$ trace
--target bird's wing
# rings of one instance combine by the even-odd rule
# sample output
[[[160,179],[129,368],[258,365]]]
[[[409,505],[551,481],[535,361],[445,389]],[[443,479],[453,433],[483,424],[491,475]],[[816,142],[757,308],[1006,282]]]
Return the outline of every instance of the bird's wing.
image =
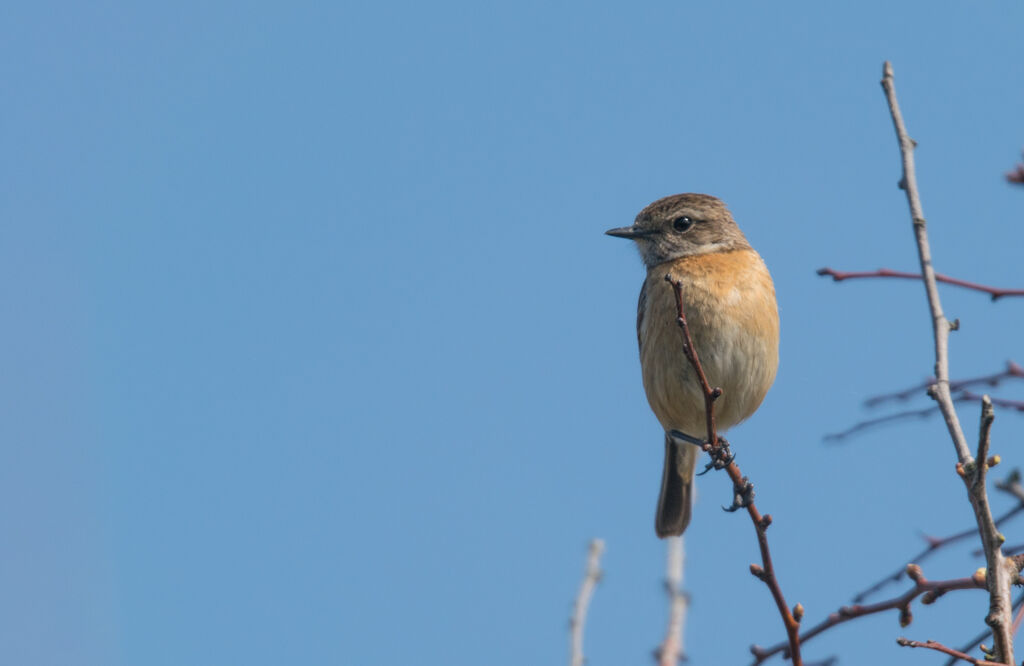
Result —
[[[643,283],[639,296],[637,312],[637,331],[638,347],[642,354],[643,342],[641,332],[643,323],[643,319],[647,303],[647,282],[646,279]]]

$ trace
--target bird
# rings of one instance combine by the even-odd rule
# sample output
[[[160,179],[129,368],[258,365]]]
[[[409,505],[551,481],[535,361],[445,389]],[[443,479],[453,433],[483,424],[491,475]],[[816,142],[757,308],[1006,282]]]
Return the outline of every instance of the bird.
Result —
[[[751,246],[723,202],[714,196],[694,192],[662,197],[642,209],[631,226],[609,229],[605,234],[635,241],[647,271],[639,296],[636,324],[643,384],[648,402],[665,433],[663,472],[655,520],[655,532],[659,538],[681,535],[691,522],[694,477],[699,447],[669,436],[674,429],[703,441],[707,437],[704,395],[696,373],[684,354],[684,336],[677,322],[678,312],[674,289],[667,279],[680,283],[684,309],[693,344],[710,385],[723,391],[714,404],[716,423],[720,432],[745,420],[757,410],[774,381],[779,363],[779,318],[773,281],[763,259]]]

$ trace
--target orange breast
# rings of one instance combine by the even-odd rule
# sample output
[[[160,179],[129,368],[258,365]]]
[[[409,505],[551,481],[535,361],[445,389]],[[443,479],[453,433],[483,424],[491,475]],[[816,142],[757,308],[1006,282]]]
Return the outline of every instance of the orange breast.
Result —
[[[740,250],[678,259],[649,269],[644,288],[644,301],[638,316],[638,333],[644,385],[650,406],[665,429],[678,429],[694,436],[705,437],[704,402],[698,381],[683,352],[683,336],[676,322],[676,304],[672,287],[664,279],[667,273],[681,281],[684,306],[694,344],[710,384],[724,390],[715,405],[718,428],[724,430],[747,418],[757,409],[774,380],[778,363],[779,324],[773,284],[761,257],[754,250]]]

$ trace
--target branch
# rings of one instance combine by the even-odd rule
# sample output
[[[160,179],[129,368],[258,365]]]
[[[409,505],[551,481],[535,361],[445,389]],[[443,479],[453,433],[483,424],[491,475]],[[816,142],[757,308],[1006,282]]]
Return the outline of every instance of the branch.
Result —
[[[584,662],[583,647],[583,637],[588,607],[595,588],[603,573],[600,568],[600,559],[605,546],[604,541],[600,539],[595,539],[590,542],[587,563],[584,577],[574,604],[573,614],[570,620],[570,666],[582,666]]]
[[[844,606],[832,613],[819,623],[801,634],[800,639],[802,645],[814,637],[833,627],[853,619],[895,609],[899,610],[899,620],[902,627],[908,626],[912,621],[911,602],[921,595],[925,595],[920,602],[926,605],[933,603],[940,597],[950,591],[975,588],[985,589],[984,577],[980,575],[950,580],[932,581],[925,579],[919,566],[911,563],[905,569],[908,576],[914,581],[915,585],[900,596],[873,604]],[[756,646],[751,650],[755,658],[754,665],[760,664],[770,657],[781,652],[785,658],[788,654],[786,643],[780,643],[768,648],[761,648]]]
[[[731,509],[746,508],[756,531],[763,565],[750,564],[751,573],[767,585],[775,601],[786,631],[793,666],[802,666],[799,637],[799,622],[803,614],[803,608],[799,603],[790,611],[775,574],[766,532],[772,521],[770,514],[761,515],[753,502],[753,486],[741,472],[728,450],[728,443],[717,435],[714,414],[714,401],[723,394],[720,388],[712,388],[708,382],[691,337],[682,296],[682,283],[666,274],[665,279],[672,285],[677,306],[677,321],[684,338],[683,351],[698,377],[704,397],[708,440],[701,446],[710,454],[714,468],[724,468],[734,484],[734,500]],[[671,431],[673,436],[682,435],[676,431]]]
[[[1010,183],[1019,185],[1024,184],[1024,164],[1019,163],[1014,166],[1013,171],[1007,173],[1005,176],[1006,181]]]
[[[966,379],[949,381],[951,390],[960,390],[978,384],[983,384],[996,388],[1004,379],[1013,378],[1024,378],[1024,369],[1012,360],[1008,360],[1005,369],[1000,372],[988,375]],[[888,401],[905,401],[927,390],[934,382],[934,378],[930,378],[924,382],[903,390],[891,393],[878,395],[870,397],[865,401],[865,406],[872,407]]]
[[[835,282],[839,282],[850,279],[883,278],[922,279],[922,274],[904,272],[883,268],[873,271],[861,271],[845,272],[826,267],[817,270],[817,274],[821,276],[831,276]],[[1009,296],[1024,296],[1024,289],[1004,288],[997,288],[939,274],[934,275],[936,281],[945,283],[989,294],[993,301]]]
[[[977,534],[977,527],[967,529],[949,536],[940,538],[925,536],[927,547],[909,560],[912,562],[918,564],[939,549]],[[870,587],[856,595],[853,599],[854,603],[859,603],[891,582],[898,582],[906,572],[906,567],[902,567],[898,571],[874,584]],[[1011,518],[1024,511],[1024,501],[1022,501],[995,520],[996,525],[1000,525]],[[980,551],[975,555],[981,555]]]
[[[968,643],[960,647],[958,651],[966,653],[982,644],[982,642],[991,636],[991,631],[984,631],[976,636]],[[1020,594],[1013,603],[1013,608],[1018,608],[1024,611],[1024,594]],[[946,662],[944,666],[953,666],[960,659],[953,657]],[[1015,625],[1020,615],[1019,611],[1016,619],[1015,617]],[[1013,631],[1016,633],[1016,626]]]
[[[684,659],[683,629],[685,622],[685,616],[688,605],[688,599],[682,588],[685,555],[683,537],[668,538],[668,551],[665,586],[669,599],[669,619],[665,638],[655,655],[660,666],[674,666]]]
[[[924,419],[941,410],[937,405],[932,407],[915,410],[906,410],[880,417],[859,421],[845,430],[833,433],[827,433],[822,437],[825,442],[839,443],[851,436],[871,428],[893,422],[913,418]],[[1020,412],[1024,412],[1024,401],[999,398],[988,398],[994,406],[1010,409]],[[956,394],[953,399],[954,403],[973,402],[982,402],[985,396],[963,389]]]
[[[896,96],[892,65],[885,62],[881,84],[885,93],[897,136],[902,160],[903,174],[900,184],[905,191],[912,219],[922,273],[931,314],[935,349],[935,382],[929,389],[929,394],[938,402],[957,454],[958,470],[962,471],[985,551],[988,573],[986,579],[990,595],[990,610],[985,622],[993,629],[994,652],[997,658],[1008,664],[1014,664],[1012,637],[1010,633],[1010,572],[1000,550],[1002,539],[993,521],[984,486],[984,470],[987,462],[984,456],[975,464],[956,413],[949,387],[948,338],[952,326],[943,313],[930,251],[925,220],[917,188],[913,151],[915,145],[906,130]],[[985,402],[983,407],[980,455],[983,446],[987,454],[988,428],[985,424],[986,414],[991,414],[991,403]]]
[[[939,411],[938,407],[934,406],[918,410],[908,410],[880,417],[865,420],[858,422],[845,430],[833,433],[828,433],[823,436],[823,441],[828,442],[837,443],[855,434],[874,427],[899,420],[903,420],[915,417],[921,419],[926,418]]]
[[[927,648],[935,650],[951,656],[958,660],[962,660],[967,662],[976,666],[1001,666],[1001,662],[993,662],[984,660],[980,660],[946,646],[935,641],[929,640],[924,642],[914,641],[902,637],[896,640],[898,644],[905,647],[918,648]]]

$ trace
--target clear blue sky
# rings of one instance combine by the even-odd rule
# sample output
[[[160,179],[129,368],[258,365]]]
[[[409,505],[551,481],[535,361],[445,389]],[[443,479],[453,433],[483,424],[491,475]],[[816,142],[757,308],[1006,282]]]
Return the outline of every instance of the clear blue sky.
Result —
[[[591,665],[645,663],[664,630],[663,545],[653,536],[652,519],[661,463],[661,434],[641,391],[633,323],[642,270],[633,248],[602,235],[660,195],[705,191],[725,199],[776,277],[782,321],[781,367],[776,384],[757,416],[731,433],[743,470],[755,480],[760,507],[777,518],[770,534],[784,591],[814,622],[919,549],[917,530],[944,534],[972,521],[939,419],[876,430],[841,447],[823,446],[821,436],[864,418],[863,397],[918,382],[932,370],[923,290],[913,283],[831,283],[815,276],[817,267],[913,269],[915,260],[893,132],[878,83],[883,59],[892,59],[907,121],[919,145],[919,174],[938,270],[999,285],[1022,285],[1024,191],[1002,182],[1024,142],[1020,4],[959,2],[765,3],[441,3],[7,3],[0,22],[4,99],[0,107],[0,369],[0,662],[37,665],[324,664],[557,664],[565,661],[567,618],[591,536],[607,539],[606,576],[594,598],[586,643]],[[694,599],[686,636],[694,664],[745,664],[747,646],[783,637],[769,595],[746,571],[758,552],[747,518],[720,512],[730,495],[726,478],[704,476],[688,540],[687,586]],[[962,642],[982,627],[985,594],[960,593],[917,611],[914,625],[901,631],[893,614],[851,624],[807,645],[807,657],[844,656],[842,663],[936,663],[936,656],[897,649],[895,636]],[[1020,353],[1022,303],[945,290],[946,311],[964,324],[953,340],[953,373],[961,377],[989,372]],[[999,412],[994,447],[1010,465],[1023,464],[1024,417]],[[964,548],[924,567],[929,578],[967,576],[978,564]],[[964,408],[965,428],[975,433],[977,407]]]

